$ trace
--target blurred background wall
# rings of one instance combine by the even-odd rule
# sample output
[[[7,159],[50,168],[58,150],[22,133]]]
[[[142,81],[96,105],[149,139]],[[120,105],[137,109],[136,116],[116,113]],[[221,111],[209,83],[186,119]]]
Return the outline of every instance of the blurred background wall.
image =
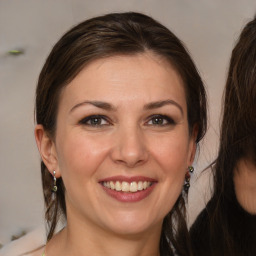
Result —
[[[43,205],[40,175],[40,158],[34,140],[33,130],[34,126],[33,108],[34,104],[34,95],[38,74],[50,50],[54,44],[65,31],[82,20],[98,15],[110,12],[129,11],[138,11],[152,16],[168,27],[185,43],[196,63],[206,85],[209,99],[209,127],[207,135],[201,146],[197,161],[195,162],[196,172],[192,181],[192,186],[189,197],[189,210],[190,222],[192,222],[206,202],[205,191],[209,190],[209,179],[207,175],[200,176],[200,171],[212,161],[216,155],[219,141],[219,121],[222,95],[229,59],[234,43],[243,27],[254,15],[256,11],[256,0],[214,0],[115,0],[0,0],[0,245],[8,242],[13,234],[19,234],[22,230],[29,231],[43,223]],[[8,51],[20,49],[25,53],[20,55],[9,55]]]

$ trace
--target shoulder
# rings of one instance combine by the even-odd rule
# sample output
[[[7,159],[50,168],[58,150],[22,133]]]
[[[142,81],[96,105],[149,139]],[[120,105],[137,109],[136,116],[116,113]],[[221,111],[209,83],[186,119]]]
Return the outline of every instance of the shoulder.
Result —
[[[192,233],[196,233],[205,235],[209,233],[210,224],[210,220],[213,212],[216,207],[216,200],[212,197],[209,201],[206,206],[200,213],[191,227],[190,232]]]
[[[29,256],[35,256],[40,255],[40,252],[44,253],[43,252],[43,248],[46,242],[46,238],[44,226],[43,225],[38,228],[30,232],[24,236],[14,241],[13,241],[1,248],[0,253],[1,256]]]
[[[199,256],[210,255],[210,227],[210,220],[207,207],[201,211],[201,212],[191,227],[189,233],[190,233],[191,243],[192,248],[195,255]]]
[[[188,196],[188,207],[187,205],[188,213],[188,226],[191,227],[191,226],[195,221],[198,217],[202,210],[204,209],[211,198],[213,193],[213,180],[212,169],[213,168],[209,167],[202,171],[196,172],[192,175],[191,180],[191,185],[190,190]]]
[[[43,246],[39,248],[27,253],[26,253],[21,256],[42,256],[44,252],[45,248],[45,246]]]
[[[209,217],[207,208],[204,208],[196,219],[194,223],[193,224],[190,229],[190,233],[194,235],[201,235],[207,233],[207,231],[209,227]]]
[[[45,245],[42,245],[37,248],[28,248],[24,249],[23,247],[15,246],[17,245],[10,244],[10,247],[8,244],[8,247],[4,247],[4,248],[0,250],[0,255],[3,256],[42,256],[44,252]]]

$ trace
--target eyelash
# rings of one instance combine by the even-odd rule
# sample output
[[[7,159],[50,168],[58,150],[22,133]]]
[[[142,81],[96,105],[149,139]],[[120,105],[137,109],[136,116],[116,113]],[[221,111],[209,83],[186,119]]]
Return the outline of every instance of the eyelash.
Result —
[[[95,127],[109,126],[111,123],[107,117],[103,115],[92,115],[87,117],[86,117],[79,121],[79,124]],[[156,114],[158,115],[153,115],[149,117],[148,122],[147,120],[146,125],[151,126],[162,126],[175,125],[176,123],[172,118],[166,115]],[[160,121],[160,123],[155,123],[153,122],[154,118],[156,122]],[[106,124],[102,124],[102,120],[106,122]],[[91,121],[96,121],[95,123],[92,123],[93,122]],[[101,123],[97,123],[97,121],[100,122]],[[149,123],[152,122],[152,124]],[[90,123],[88,122],[92,122]]]
[[[175,125],[176,123],[172,118],[166,115],[156,114],[158,115],[153,115],[149,117],[149,121],[147,121],[147,124],[151,126],[162,126]],[[159,124],[156,123],[148,124],[149,122],[153,120],[153,119],[164,122]]]
[[[102,115],[93,115],[86,117],[79,121],[79,124],[90,126],[94,127],[107,126],[111,124],[107,117]],[[96,121],[96,120],[100,120],[100,124],[94,123],[93,125],[93,123],[89,123],[90,121],[92,122],[93,120]],[[107,122],[107,124],[101,124],[102,120]]]

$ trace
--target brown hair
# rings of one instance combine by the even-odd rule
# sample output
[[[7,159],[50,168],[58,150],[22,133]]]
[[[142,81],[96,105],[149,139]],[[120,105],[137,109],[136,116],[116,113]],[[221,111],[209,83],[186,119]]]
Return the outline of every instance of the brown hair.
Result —
[[[224,96],[224,103],[219,152],[213,172],[214,176],[214,192],[212,200],[213,211],[208,212],[211,222],[211,236],[210,240],[213,242],[221,240],[228,255],[237,255],[234,249],[234,239],[230,234],[228,224],[228,219],[226,207],[227,202],[234,202],[236,199],[233,180],[234,172],[238,160],[242,158],[251,158],[256,164],[256,71],[256,18],[245,26],[232,52]],[[224,255],[224,248],[218,245],[215,249],[220,250],[218,255]]]
[[[89,63],[97,59],[117,55],[131,55],[150,51],[168,60],[182,77],[186,93],[187,106],[188,110],[188,120],[190,133],[195,125],[198,127],[197,143],[204,136],[206,128],[206,99],[204,87],[200,77],[194,64],[188,53],[178,38],[164,26],[151,18],[143,14],[128,12],[130,13],[115,13],[90,19],[79,24],[66,33],[57,43],[52,50],[40,74],[36,92],[36,120],[38,124],[42,124],[44,128],[53,139],[55,135],[56,119],[59,97],[61,90]],[[187,233],[184,215],[185,211],[184,196],[180,195],[173,209],[165,218],[163,228],[161,240],[161,254],[169,255],[173,255],[173,251],[177,251],[181,255],[189,255],[186,243],[187,239]],[[42,179],[46,209],[46,219],[49,225],[48,240],[52,237],[59,216],[66,213],[64,192],[65,190],[61,177],[57,180],[58,190],[55,197],[52,197],[51,189],[52,183],[52,177],[42,161],[41,165]],[[177,231],[172,224],[174,217],[177,221]],[[169,246],[171,241],[173,247]]]

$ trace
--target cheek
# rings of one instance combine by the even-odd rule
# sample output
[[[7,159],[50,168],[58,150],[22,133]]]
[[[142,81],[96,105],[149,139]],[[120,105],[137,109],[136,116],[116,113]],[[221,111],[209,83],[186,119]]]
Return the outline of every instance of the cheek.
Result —
[[[185,178],[185,174],[187,170],[188,149],[189,145],[186,135],[183,140],[179,135],[178,140],[176,136],[171,137],[171,135],[168,139],[158,140],[157,146],[154,152],[154,158],[157,162],[157,166],[160,166],[159,173],[159,180],[161,188],[159,190],[158,201],[159,213],[162,215],[159,217],[164,217],[173,207],[183,188]]]
[[[95,139],[95,137],[86,136],[82,136],[79,134],[74,134],[67,136],[64,139],[60,141],[59,146],[60,151],[58,153],[58,158],[60,171],[63,178],[65,179],[65,176],[75,175],[78,176],[91,176],[104,159],[107,151],[108,151],[108,145],[104,145],[104,141]]]
[[[187,167],[189,156],[189,145],[188,140],[186,136],[180,137],[182,136],[169,136],[168,138],[158,139],[155,143],[151,148],[153,148],[152,153],[157,161],[162,166],[165,171],[169,173],[172,169],[172,172],[180,172],[185,173],[185,171]]]

